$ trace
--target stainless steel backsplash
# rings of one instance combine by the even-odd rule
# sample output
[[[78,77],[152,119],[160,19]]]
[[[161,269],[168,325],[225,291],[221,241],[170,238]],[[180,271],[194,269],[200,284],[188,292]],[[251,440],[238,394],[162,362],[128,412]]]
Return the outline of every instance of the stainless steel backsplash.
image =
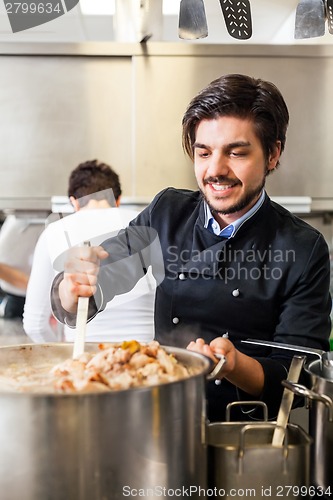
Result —
[[[273,81],[282,91],[289,107],[291,117],[286,148],[282,158],[280,169],[267,179],[267,190],[273,196],[309,196],[319,198],[329,205],[333,203],[333,178],[332,169],[333,147],[333,46],[298,46],[208,45],[152,42],[145,44],[74,44],[68,45],[46,44],[0,44],[0,154],[0,198],[2,206],[9,198],[45,198],[66,194],[68,173],[81,161],[97,158],[109,163],[119,172],[125,196],[150,198],[158,191],[168,186],[196,188],[191,162],[184,155],[181,145],[181,118],[190,99],[209,82],[224,73],[235,72],[245,73]]]

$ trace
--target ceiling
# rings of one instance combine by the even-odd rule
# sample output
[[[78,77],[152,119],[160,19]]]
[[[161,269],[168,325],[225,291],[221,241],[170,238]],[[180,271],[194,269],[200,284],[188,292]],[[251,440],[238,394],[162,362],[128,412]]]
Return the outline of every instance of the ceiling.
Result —
[[[229,44],[233,43],[262,44],[333,44],[333,35],[329,34],[326,25],[326,32],[324,36],[310,39],[294,40],[295,14],[298,0],[250,0],[253,30],[253,36],[248,40],[239,41],[229,36],[225,26],[219,0],[205,0],[205,5],[208,28],[208,37],[193,43]],[[0,2],[0,42],[74,42],[97,41],[117,41],[117,31],[112,14],[96,15],[84,14],[83,11],[88,12],[87,3],[112,2],[112,0],[82,0],[75,7],[64,15],[37,27],[14,33],[12,32],[5,8],[4,2]],[[160,29],[152,29],[153,35],[152,40],[185,43],[190,43],[178,38],[178,22],[179,0],[164,0],[163,15],[161,13],[161,22]],[[125,2],[139,3],[139,0],[116,0],[116,2]],[[159,4],[162,12],[162,0],[154,0],[155,4]],[[151,0],[145,0],[148,4]]]

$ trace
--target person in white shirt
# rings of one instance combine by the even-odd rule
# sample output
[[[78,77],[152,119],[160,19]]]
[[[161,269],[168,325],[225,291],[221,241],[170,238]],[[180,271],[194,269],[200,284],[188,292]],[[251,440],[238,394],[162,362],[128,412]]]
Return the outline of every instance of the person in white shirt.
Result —
[[[50,298],[51,286],[55,275],[62,270],[62,258],[68,248],[89,240],[93,245],[98,244],[108,236],[127,226],[130,220],[136,218],[136,211],[120,208],[121,187],[118,175],[106,164],[94,160],[82,163],[72,171],[69,180],[68,195],[75,212],[48,225],[40,237],[36,245],[26,296],[23,319],[24,330],[33,342],[75,341],[75,329],[64,326],[64,330],[59,330],[60,325],[55,325],[52,316]],[[110,302],[104,311],[87,324],[86,341],[97,342],[117,342],[134,339],[144,343],[154,339],[154,306],[156,283],[149,271],[130,292],[118,296],[114,301]]]
[[[2,225],[0,233],[0,285],[1,293],[0,316],[9,319],[22,318],[27,285],[32,263],[33,255],[36,243],[44,227],[43,222],[25,214],[21,216],[14,214],[9,214]]]

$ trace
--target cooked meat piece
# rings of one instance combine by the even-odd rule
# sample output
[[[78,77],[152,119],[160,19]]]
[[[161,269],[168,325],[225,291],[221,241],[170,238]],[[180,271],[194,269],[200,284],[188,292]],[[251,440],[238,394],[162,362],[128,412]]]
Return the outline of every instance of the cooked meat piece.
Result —
[[[78,377],[79,376],[84,372],[86,365],[86,364],[78,359],[67,359],[65,361],[54,366],[51,371],[54,375],[65,375],[71,373],[76,373]]]
[[[156,362],[155,362],[144,365],[140,370],[137,371],[142,375],[143,378],[147,378],[153,375],[156,376],[154,375],[162,374],[163,372],[160,365]]]
[[[143,344],[141,347],[141,352],[148,355],[148,356],[155,357],[156,359],[159,349],[161,349],[159,342],[155,341],[151,341],[151,342],[147,344]]]
[[[117,363],[121,363],[124,364],[130,361],[132,355],[136,355],[133,353],[131,353],[130,349],[128,349],[118,348],[114,353],[113,358],[113,362]]]
[[[157,354],[157,358],[160,365],[163,368],[165,372],[169,374],[173,374],[175,366],[177,363],[176,359],[171,355],[167,354],[163,349],[159,349]]]
[[[105,380],[107,380],[109,388],[116,390],[121,390],[136,386],[136,381],[130,373],[126,371],[117,375],[113,375],[111,374],[105,375]]]
[[[112,347],[112,351],[108,349],[108,350],[100,352],[90,359],[86,366],[89,370],[91,368],[100,371],[109,371],[112,365],[112,357],[114,350]]]
[[[157,362],[155,361],[157,360],[141,352],[136,352],[131,358],[129,362],[129,366],[134,368],[137,369],[141,368],[151,363]]]

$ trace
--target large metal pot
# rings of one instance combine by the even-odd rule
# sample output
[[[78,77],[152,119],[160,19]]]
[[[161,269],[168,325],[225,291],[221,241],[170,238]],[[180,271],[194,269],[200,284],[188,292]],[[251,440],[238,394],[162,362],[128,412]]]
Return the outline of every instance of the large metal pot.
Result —
[[[206,482],[206,450],[204,445],[205,409],[205,376],[211,366],[209,360],[200,354],[176,348],[165,348],[169,353],[173,353],[179,361],[198,370],[198,374],[187,379],[152,387],[104,393],[70,394],[0,393],[0,489],[8,500],[54,500],[65,499],[88,500],[105,500],[139,496],[140,491],[153,498],[158,497],[163,488],[173,490],[192,487],[204,487]],[[36,345],[0,347],[0,365],[12,363],[38,364],[47,360],[55,363],[71,357],[73,348],[70,344]],[[96,344],[87,344],[87,350],[97,350]]]

